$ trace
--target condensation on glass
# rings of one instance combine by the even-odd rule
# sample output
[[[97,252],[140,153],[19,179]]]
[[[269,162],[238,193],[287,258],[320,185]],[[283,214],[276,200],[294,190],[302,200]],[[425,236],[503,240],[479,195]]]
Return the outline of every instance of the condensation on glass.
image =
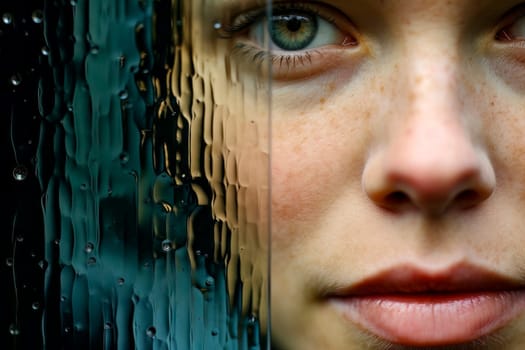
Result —
[[[267,347],[268,299],[269,162],[268,69],[253,64],[235,50],[235,40],[219,35],[222,24],[242,1],[170,0],[50,0],[42,1],[1,1],[0,52],[2,75],[3,190],[13,204],[3,213],[2,276],[7,292],[2,313],[2,343],[13,349],[259,349]]]

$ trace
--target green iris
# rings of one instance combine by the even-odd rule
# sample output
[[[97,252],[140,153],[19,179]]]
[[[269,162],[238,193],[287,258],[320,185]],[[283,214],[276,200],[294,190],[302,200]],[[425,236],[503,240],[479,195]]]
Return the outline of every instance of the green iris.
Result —
[[[317,34],[318,28],[318,23],[316,15],[305,13],[295,13],[291,14],[274,14],[271,19],[270,34],[274,45],[283,50],[290,51],[300,50],[304,49],[310,45]]]

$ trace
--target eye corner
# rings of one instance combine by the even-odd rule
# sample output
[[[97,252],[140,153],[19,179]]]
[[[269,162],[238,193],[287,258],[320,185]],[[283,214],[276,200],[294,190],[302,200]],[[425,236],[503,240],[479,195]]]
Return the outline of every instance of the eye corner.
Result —
[[[508,27],[504,27],[496,32],[493,39],[499,42],[508,42],[513,41],[515,40],[509,32],[508,29]]]
[[[518,5],[514,7],[502,16],[498,23],[500,23],[494,35],[494,40],[505,43],[506,42],[521,42],[525,41],[525,3]]]

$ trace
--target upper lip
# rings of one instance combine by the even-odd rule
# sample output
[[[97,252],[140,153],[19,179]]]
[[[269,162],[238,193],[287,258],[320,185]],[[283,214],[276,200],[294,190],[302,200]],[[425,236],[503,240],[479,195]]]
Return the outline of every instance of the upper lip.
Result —
[[[469,263],[459,263],[444,269],[433,271],[410,264],[403,264],[392,267],[365,278],[348,287],[336,288],[333,293],[329,293],[329,297],[347,297],[363,295],[410,294],[432,294],[484,292],[523,289],[523,282],[504,275],[486,268]]]

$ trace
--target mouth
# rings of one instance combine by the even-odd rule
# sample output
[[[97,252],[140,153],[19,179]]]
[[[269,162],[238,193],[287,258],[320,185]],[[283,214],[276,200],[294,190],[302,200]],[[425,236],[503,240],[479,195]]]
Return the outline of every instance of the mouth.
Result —
[[[408,346],[437,346],[467,343],[494,333],[507,325],[525,311],[525,287],[517,281],[489,270],[471,264],[461,263],[444,270],[430,271],[410,265],[402,265],[383,271],[347,288],[338,289],[328,294],[328,298],[347,320],[363,328],[368,332],[391,343]]]

